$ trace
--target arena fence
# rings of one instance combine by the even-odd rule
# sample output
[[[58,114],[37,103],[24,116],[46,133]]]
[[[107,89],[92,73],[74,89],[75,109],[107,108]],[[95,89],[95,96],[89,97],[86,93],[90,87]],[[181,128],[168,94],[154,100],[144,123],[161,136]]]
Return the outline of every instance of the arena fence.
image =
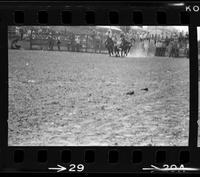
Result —
[[[22,48],[26,50],[57,50],[62,51],[79,52],[100,53],[108,53],[106,47],[105,49],[105,44],[106,36],[102,35],[100,40],[98,40],[94,39],[92,35],[88,34],[78,34],[74,35],[73,33],[58,34],[56,33],[50,36],[49,33],[43,33],[41,34],[37,33],[33,33],[30,35],[24,34],[26,35],[21,36],[12,31],[8,31],[8,37],[9,41],[8,44],[10,49],[14,40],[17,40]],[[156,56],[169,56],[169,48],[165,47],[161,49],[157,47],[152,48],[149,43],[149,48],[151,51],[151,55]],[[178,48],[178,56],[181,57],[188,57],[188,55],[185,46]],[[75,42],[77,37],[79,38],[79,43]],[[132,49],[135,50],[136,46],[133,46]],[[58,44],[58,37],[60,42]],[[161,50],[162,52],[157,52]],[[73,39],[71,38],[73,35]],[[137,44],[140,45],[141,47],[141,44]]]

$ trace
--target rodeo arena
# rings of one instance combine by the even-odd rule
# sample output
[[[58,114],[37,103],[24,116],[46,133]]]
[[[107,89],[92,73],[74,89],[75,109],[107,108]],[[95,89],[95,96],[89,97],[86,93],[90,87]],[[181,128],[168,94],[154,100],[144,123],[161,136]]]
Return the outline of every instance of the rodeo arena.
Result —
[[[12,49],[21,49],[19,48],[34,50],[32,49],[51,50],[81,52],[107,53],[111,56],[121,57],[130,54],[130,56],[140,56],[144,57],[147,56],[180,57],[189,57],[189,44],[188,33],[183,31],[179,31],[170,27],[171,28],[163,27],[148,27],[146,28],[137,26],[131,27],[121,27],[121,28],[114,26],[78,27],[38,27],[14,27],[9,29],[10,47]],[[21,43],[21,45],[17,43]]]
[[[189,128],[189,36],[187,27],[181,26],[8,26],[8,34],[9,102],[8,135],[8,145],[13,146],[188,146]]]

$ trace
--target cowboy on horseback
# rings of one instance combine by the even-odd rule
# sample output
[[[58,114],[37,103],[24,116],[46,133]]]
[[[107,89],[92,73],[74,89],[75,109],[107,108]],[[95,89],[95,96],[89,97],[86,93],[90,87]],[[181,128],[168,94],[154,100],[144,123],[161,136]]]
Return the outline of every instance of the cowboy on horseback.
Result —
[[[121,44],[121,40],[119,38],[118,39],[116,35],[113,40],[114,42],[114,52],[116,57],[120,57],[120,56],[121,46],[120,48]]]
[[[112,39],[112,31],[110,30],[108,30],[107,34],[106,32],[107,38],[105,42],[105,46],[108,50],[109,56],[112,56],[113,54],[114,43]]]
[[[125,38],[125,34],[123,32],[120,36],[121,40],[121,44],[120,49],[121,47],[121,56],[127,56],[129,51],[130,51],[131,46],[132,46],[130,41],[129,40]]]

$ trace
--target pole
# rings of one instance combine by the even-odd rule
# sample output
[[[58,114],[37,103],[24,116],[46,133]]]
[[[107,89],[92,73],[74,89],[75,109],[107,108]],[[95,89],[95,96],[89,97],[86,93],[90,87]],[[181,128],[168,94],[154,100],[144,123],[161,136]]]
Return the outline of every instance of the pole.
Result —
[[[30,40],[30,50],[32,50],[32,30],[31,28]]]
[[[86,53],[88,50],[88,35],[87,33],[86,42]]]

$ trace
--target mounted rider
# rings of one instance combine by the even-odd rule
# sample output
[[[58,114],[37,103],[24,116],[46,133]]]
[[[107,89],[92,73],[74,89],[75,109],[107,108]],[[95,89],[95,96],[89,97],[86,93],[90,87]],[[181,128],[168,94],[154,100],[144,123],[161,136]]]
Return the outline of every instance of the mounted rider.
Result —
[[[124,43],[125,39],[125,34],[122,32],[120,35],[121,42]]]
[[[121,46],[121,39],[119,38],[115,35],[113,38],[114,44],[114,52],[116,57],[119,57],[120,56]]]
[[[105,42],[105,46],[108,50],[109,55],[111,56],[113,53],[114,44],[112,38],[112,31],[109,29],[106,34],[107,37]]]
[[[121,33],[120,37],[121,41],[121,47],[120,45],[121,51],[121,56],[124,56],[122,55],[127,56],[129,52],[132,45],[130,40],[128,39],[126,39],[126,37],[124,33]]]
[[[105,42],[106,46],[112,41],[112,31],[110,30],[109,29],[106,33],[106,35],[107,37]]]
[[[110,28],[106,33],[106,34],[108,38],[112,38],[112,30]]]

